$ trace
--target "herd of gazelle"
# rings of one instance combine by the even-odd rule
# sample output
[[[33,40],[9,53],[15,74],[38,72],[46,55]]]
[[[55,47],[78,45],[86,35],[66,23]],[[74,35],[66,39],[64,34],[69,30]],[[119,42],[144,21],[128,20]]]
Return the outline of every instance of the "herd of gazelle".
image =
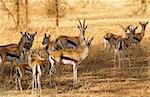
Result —
[[[4,66],[7,62],[11,62],[11,64],[17,63],[14,65],[15,67],[16,81],[16,86],[17,90],[22,90],[21,83],[21,78],[24,74],[26,70],[32,72],[32,92],[38,89],[40,93],[41,91],[41,77],[43,68],[47,69],[46,70],[49,74],[51,80],[51,75],[52,75],[55,69],[55,65],[58,64],[69,64],[73,66],[73,83],[77,85],[77,65],[81,63],[88,55],[89,49],[94,36],[87,38],[86,39],[85,34],[87,27],[87,25],[85,25],[85,18],[82,24],[80,20],[79,19],[79,24],[77,27],[79,28],[80,34],[78,37],[60,36],[55,40],[57,41],[51,41],[50,35],[45,35],[41,44],[46,45],[45,53],[46,52],[48,63],[47,65],[43,64],[44,59],[43,59],[41,51],[38,51],[31,49],[34,39],[34,38],[37,33],[36,31],[34,34],[30,34],[27,32],[23,33],[21,32],[22,37],[21,38],[19,43],[17,44],[13,44],[2,46],[0,46],[0,73],[2,74],[4,70]],[[125,52],[127,52],[128,56],[129,64],[130,60],[128,50],[132,43],[135,43],[137,47],[138,53],[136,54],[139,54],[140,48],[140,43],[143,37],[145,32],[146,26],[149,22],[143,23],[140,22],[142,29],[140,33],[135,33],[138,27],[134,27],[130,25],[125,28],[120,25],[123,29],[124,35],[122,36],[116,35],[112,33],[106,33],[103,38],[104,42],[105,49],[106,51],[108,46],[108,53],[110,53],[112,47],[114,44],[114,64],[117,58],[118,56],[119,64],[120,67],[120,52],[118,51],[122,51],[122,64],[124,64]],[[10,76],[11,75],[12,75],[13,66],[12,65],[11,72]],[[38,52],[36,58],[35,56],[35,52]],[[130,33],[127,33],[128,29]],[[80,45],[85,44],[82,46]]]
[[[134,27],[130,25],[126,27],[127,28],[122,27],[124,31],[124,32],[123,36],[112,34],[114,33],[106,33],[103,38],[104,46],[107,51],[107,47],[108,49],[108,53],[110,54],[111,49],[113,45],[115,46],[114,53],[114,64],[115,66],[116,57],[118,56],[119,63],[119,67],[121,66],[120,63],[120,52],[118,51],[122,51],[122,64],[124,64],[125,56],[125,51],[128,55],[129,66],[130,64],[131,66],[130,62],[130,58],[129,53],[128,51],[131,45],[134,44],[136,45],[137,51],[137,56],[139,55],[140,49],[140,43],[143,38],[145,34],[146,27],[148,23],[148,21],[146,22],[139,22],[139,25],[140,23],[142,30],[141,28],[141,32],[137,33],[135,33],[137,28],[138,28],[138,26],[134,28]],[[130,33],[127,33],[128,29]]]

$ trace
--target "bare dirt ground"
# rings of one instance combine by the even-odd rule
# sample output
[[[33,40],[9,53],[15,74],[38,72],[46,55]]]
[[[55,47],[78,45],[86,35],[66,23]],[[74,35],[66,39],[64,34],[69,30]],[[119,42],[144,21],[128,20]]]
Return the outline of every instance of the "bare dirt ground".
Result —
[[[102,38],[105,33],[110,32],[120,35],[122,35],[122,29],[117,25],[120,24],[126,26],[130,24],[134,25],[138,25],[138,33],[141,29],[141,28],[138,22],[141,21],[150,21],[147,13],[146,17],[135,16],[129,17],[132,12],[131,8],[132,9],[136,8],[136,5],[132,6],[132,4],[127,3],[125,8],[123,7],[122,9],[110,6],[103,4],[100,8],[97,4],[96,8],[99,10],[94,10],[94,8],[88,9],[80,10],[80,8],[76,9],[76,11],[71,12],[61,19],[59,28],[54,26],[55,23],[53,18],[48,19],[43,16],[36,14],[36,16],[29,18],[33,21],[29,25],[28,31],[32,33],[36,31],[38,32],[36,36],[34,41],[33,48],[43,48],[41,43],[45,33],[50,33],[52,40],[57,38],[60,35],[78,36],[79,32],[78,28],[75,26],[78,24],[77,17],[82,18],[86,18],[86,24],[88,24],[88,28],[86,34],[87,37],[94,35],[94,39],[91,46],[90,50],[89,55],[78,67],[78,85],[74,86],[73,87],[72,66],[68,65],[63,65],[57,66],[57,71],[53,77],[53,82],[52,86],[49,86],[49,78],[47,74],[42,74],[42,94],[31,94],[31,75],[27,75],[22,79],[22,83],[23,91],[15,91],[15,77],[10,78],[8,77],[1,78],[0,83],[0,97],[44,97],[94,97],[149,97],[150,95],[150,50],[149,52],[150,46],[150,36],[149,23],[146,30],[145,35],[141,43],[141,50],[140,55],[136,60],[135,55],[136,51],[133,46],[130,50],[131,60],[132,67],[129,67],[127,59],[125,65],[120,68],[119,69],[118,65],[114,66],[113,61],[113,49],[110,57],[104,54],[104,48],[102,42]],[[3,45],[13,43],[17,43],[20,38],[19,32],[12,27],[13,23],[8,21],[3,21],[3,25],[1,25],[0,38],[0,44]],[[26,30],[22,28],[22,31],[26,31]]]

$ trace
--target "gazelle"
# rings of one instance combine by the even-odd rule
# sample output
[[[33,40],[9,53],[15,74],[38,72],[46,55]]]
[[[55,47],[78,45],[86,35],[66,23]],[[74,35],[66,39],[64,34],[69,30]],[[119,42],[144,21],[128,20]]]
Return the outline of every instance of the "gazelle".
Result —
[[[122,28],[124,32],[123,36],[112,34],[114,33],[106,33],[103,37],[103,41],[105,49],[106,51],[108,47],[108,54],[110,54],[111,49],[113,45],[115,45],[117,39],[121,38],[122,37],[129,37],[128,33],[127,32],[128,28],[129,30],[130,25],[126,27],[126,28],[122,26],[120,27]]]
[[[79,19],[79,24],[81,24],[76,26],[78,27],[80,31],[80,35],[77,37],[62,36],[59,36],[56,40],[57,44],[63,49],[70,48],[75,50],[76,49],[81,46],[81,45],[83,42],[84,35],[87,28],[87,25],[85,25],[85,18],[82,25],[80,20]]]
[[[32,48],[28,54],[28,58],[29,57],[28,63],[23,63],[17,64],[15,65],[16,77],[16,90],[22,90],[21,81],[22,76],[24,76],[26,70],[27,71],[31,71],[32,73],[32,65],[31,64],[34,60],[34,55],[36,50],[32,50]]]
[[[114,56],[114,64],[115,66],[116,58],[117,57],[118,57],[119,63],[119,67],[121,67],[120,62],[120,52],[118,51],[122,51],[122,64],[124,65],[125,56],[125,52],[127,52],[128,56],[129,65],[131,65],[130,62],[130,56],[128,51],[130,47],[135,34],[135,32],[138,27],[133,28],[135,29],[130,29],[129,27],[130,33],[130,34],[128,38],[121,38],[117,39],[116,44],[115,42]]]
[[[46,52],[51,51],[56,51],[61,49],[61,47],[59,45],[58,46],[56,42],[50,40],[50,35],[47,36],[45,32],[45,34],[42,42],[43,45],[46,45]]]
[[[62,64],[60,63],[65,64],[69,64],[73,65],[73,76],[74,80],[73,83],[76,84],[77,84],[77,65],[79,64],[84,60],[85,60],[88,55],[89,50],[91,43],[93,39],[93,37],[91,38],[86,40],[84,37],[83,39],[85,43],[85,47],[81,49],[79,47],[76,51],[72,49],[68,50],[63,50],[51,52],[49,54],[49,59],[51,63],[51,68],[49,72],[50,75],[50,77],[54,69],[54,65],[59,63]]]
[[[19,43],[17,45],[13,44],[10,45],[0,46],[0,52],[1,60],[2,60],[0,64],[1,64],[2,73],[1,71],[2,74],[3,70],[3,65],[4,65],[6,61],[13,61],[15,59],[17,63],[17,64],[21,62],[19,61],[22,61],[22,51],[24,47],[25,42],[29,41],[29,39],[26,34],[25,32],[25,34],[21,33],[22,35],[22,36]]]
[[[43,64],[44,58],[43,60],[42,56],[40,52],[38,52],[37,59],[36,57],[34,61],[32,61],[32,56],[29,52],[28,57],[30,67],[31,65],[32,71],[32,94],[34,90],[38,89],[41,94],[41,80],[40,82],[41,78],[41,73],[42,75],[41,67]]]
[[[141,23],[143,22],[139,22],[139,24],[140,24],[142,28],[140,33],[135,33],[135,35],[132,41],[132,43],[135,43],[137,48],[137,57],[139,55],[140,49],[140,43],[143,38],[145,34],[146,27],[148,23],[148,21],[146,22]]]
[[[50,35],[47,36],[45,32],[45,34],[42,42],[43,45],[46,45],[46,50],[45,48],[46,54],[46,56],[49,61],[48,55],[48,51],[49,53],[51,50],[51,52],[60,50],[62,48],[58,45],[57,44],[57,43],[53,41],[50,40]],[[47,69],[48,73],[49,72],[50,66],[50,62],[48,62]]]

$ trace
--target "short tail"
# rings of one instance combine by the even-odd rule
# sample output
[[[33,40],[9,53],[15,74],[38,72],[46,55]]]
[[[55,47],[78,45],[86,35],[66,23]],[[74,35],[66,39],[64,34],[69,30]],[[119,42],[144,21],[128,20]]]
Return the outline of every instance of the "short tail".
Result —
[[[42,72],[41,74],[41,69],[40,65],[34,65],[33,70],[33,75],[35,75],[39,73],[41,77]]]

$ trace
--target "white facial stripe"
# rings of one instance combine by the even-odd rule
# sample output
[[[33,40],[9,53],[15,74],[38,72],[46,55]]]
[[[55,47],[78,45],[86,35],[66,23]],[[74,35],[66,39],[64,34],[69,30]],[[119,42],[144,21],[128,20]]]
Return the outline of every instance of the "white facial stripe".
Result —
[[[30,40],[31,39],[30,35],[27,34],[27,36]]]

